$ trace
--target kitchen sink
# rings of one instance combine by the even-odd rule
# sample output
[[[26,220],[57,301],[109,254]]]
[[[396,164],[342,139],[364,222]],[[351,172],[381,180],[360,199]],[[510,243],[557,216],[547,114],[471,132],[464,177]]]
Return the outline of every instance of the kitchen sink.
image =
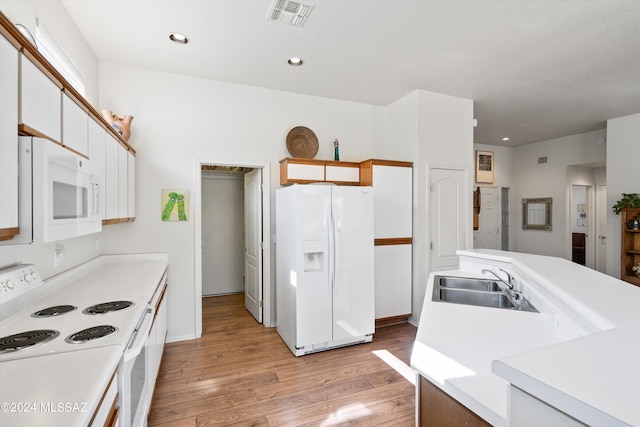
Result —
[[[432,300],[434,301],[497,308],[508,309],[520,311],[537,312],[539,311],[525,298],[518,302],[514,297],[503,291],[496,281],[492,280],[444,276],[436,276],[434,279],[434,286]]]
[[[435,276],[436,283],[442,288],[450,288],[497,292],[502,290],[496,281],[491,279],[466,278],[462,277],[440,276]]]

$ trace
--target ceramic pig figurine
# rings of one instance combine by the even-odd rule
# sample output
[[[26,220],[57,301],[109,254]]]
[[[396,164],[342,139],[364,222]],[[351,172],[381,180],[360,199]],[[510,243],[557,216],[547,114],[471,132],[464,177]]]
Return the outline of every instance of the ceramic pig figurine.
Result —
[[[115,129],[118,134],[122,136],[125,141],[128,141],[130,136],[130,126],[134,116],[127,115],[120,117],[114,114],[108,110],[101,110],[101,113],[104,119]]]

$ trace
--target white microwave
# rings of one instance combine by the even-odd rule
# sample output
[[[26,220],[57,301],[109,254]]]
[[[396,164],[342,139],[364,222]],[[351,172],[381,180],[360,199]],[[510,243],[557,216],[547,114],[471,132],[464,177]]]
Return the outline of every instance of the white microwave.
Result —
[[[33,137],[19,137],[19,162],[20,184],[19,190],[20,210],[20,233],[14,239],[14,243],[51,242],[100,232],[102,228],[101,178],[89,160],[49,140]]]

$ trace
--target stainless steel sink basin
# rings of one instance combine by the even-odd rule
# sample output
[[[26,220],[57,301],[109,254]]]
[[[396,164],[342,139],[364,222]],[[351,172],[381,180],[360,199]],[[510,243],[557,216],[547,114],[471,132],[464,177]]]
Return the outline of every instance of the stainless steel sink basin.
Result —
[[[435,276],[436,283],[442,288],[450,288],[497,292],[502,290],[496,281],[491,279],[484,279],[470,278],[446,276]]]
[[[435,301],[478,306],[507,309],[520,311],[539,312],[528,300],[516,302],[513,297],[501,289],[497,282],[493,280],[444,276],[436,276],[434,279],[434,286],[432,300]]]

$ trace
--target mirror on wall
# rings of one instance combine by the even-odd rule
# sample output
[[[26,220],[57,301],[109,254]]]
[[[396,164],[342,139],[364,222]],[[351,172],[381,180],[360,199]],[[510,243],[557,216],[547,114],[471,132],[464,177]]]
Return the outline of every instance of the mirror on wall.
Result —
[[[526,198],[522,199],[522,226],[524,230],[543,230],[548,231],[552,230],[552,200],[551,196],[546,198]]]

